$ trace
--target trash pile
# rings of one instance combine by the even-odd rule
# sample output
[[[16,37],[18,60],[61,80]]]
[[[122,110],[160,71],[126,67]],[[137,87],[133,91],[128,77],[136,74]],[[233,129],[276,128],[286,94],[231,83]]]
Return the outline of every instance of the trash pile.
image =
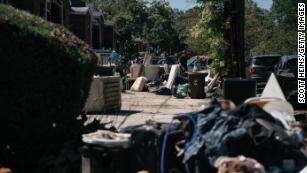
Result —
[[[212,76],[212,74],[209,69],[198,71],[195,69],[188,71],[186,65],[181,64],[180,61],[182,58],[178,60],[178,64],[168,64],[167,58],[165,58],[165,64],[160,65],[158,64],[155,65],[151,64],[152,59],[152,55],[146,54],[143,62],[139,59],[133,61],[131,65],[130,70],[126,77],[126,81],[125,90],[128,90],[138,92],[146,91],[158,94],[159,95],[173,95],[177,98],[184,98],[189,96],[192,98],[204,98],[207,96],[211,96],[217,87],[218,88],[221,82],[219,80],[219,75]]]
[[[229,86],[236,87],[236,92],[241,94],[239,100],[233,89],[225,88],[224,95],[226,91],[232,92],[227,100],[212,99],[209,106],[198,111],[177,115],[168,123],[162,123],[150,121],[144,124],[120,129],[115,132],[107,131],[99,131],[83,135],[84,146],[81,150],[82,156],[82,173],[92,172],[121,173],[252,173],[305,173],[307,168],[307,114],[300,114],[296,115],[291,104],[287,102],[274,75],[271,76],[260,98],[255,96],[255,82],[239,79],[228,81]],[[202,98],[220,84],[218,73],[211,79],[208,71],[201,73],[188,73],[181,70],[181,65],[177,64],[171,66],[166,65],[163,74],[158,67],[150,65],[145,60],[145,64],[134,64],[131,70],[130,79],[127,80],[126,87],[133,91],[148,91],[163,95],[173,95],[178,98],[184,98],[188,96],[192,98]],[[240,87],[246,90],[249,85],[253,94],[240,92]]]
[[[188,139],[189,145],[185,147],[184,157],[183,162],[186,166],[187,172],[191,173],[196,172],[214,172],[216,168],[214,166],[216,161],[221,157],[227,156],[232,157],[236,157],[241,155],[255,159],[265,167],[268,172],[298,172],[306,166],[307,160],[306,149],[305,132],[298,133],[292,132],[296,129],[288,129],[280,120],[276,118],[256,104],[243,104],[233,110],[223,109],[217,101],[213,101],[207,109],[190,115],[195,123],[193,123],[194,129]],[[287,166],[291,167],[291,171],[287,170]],[[271,109],[272,113],[277,110]]]
[[[285,101],[275,98],[260,98],[256,99],[250,99],[237,107],[230,101],[213,99],[208,107],[200,111],[175,116],[172,122],[167,124],[152,122],[142,125],[125,128],[120,130],[121,133],[128,134],[125,143],[129,138],[129,146],[121,147],[111,147],[100,142],[96,143],[90,142],[83,135],[83,140],[86,144],[83,153],[97,153],[94,155],[82,154],[84,158],[97,162],[96,164],[105,164],[99,168],[105,172],[135,173],[136,172],[165,173],[228,173],[232,172],[255,173],[298,173],[306,167],[307,163],[307,146],[306,125],[307,119],[306,114],[294,115],[293,109],[291,105]],[[119,154],[123,160],[114,157]],[[104,141],[112,139],[109,137],[105,137]],[[83,162],[83,167],[86,167],[87,162]],[[113,132],[111,136],[115,136]]]

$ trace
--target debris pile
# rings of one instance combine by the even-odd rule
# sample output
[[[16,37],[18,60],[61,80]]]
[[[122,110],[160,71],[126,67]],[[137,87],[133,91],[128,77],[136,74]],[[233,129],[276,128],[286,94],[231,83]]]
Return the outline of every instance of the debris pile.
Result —
[[[223,100],[212,100],[210,106],[200,111],[175,116],[173,121],[167,124],[152,122],[138,126],[128,127],[119,131],[131,134],[129,149],[125,147],[122,151],[125,151],[126,163],[116,163],[125,167],[125,171],[121,171],[117,168],[112,166],[116,161],[111,154],[107,156],[112,160],[111,165],[106,165],[101,169],[105,171],[108,167],[109,172],[120,172],[127,173],[141,171],[146,171],[156,173],[166,173],[175,172],[186,173],[207,172],[214,173],[239,172],[250,173],[254,172],[261,173],[290,173],[300,172],[307,164],[307,132],[296,125],[306,121],[306,113],[299,121],[294,118],[292,106],[288,103],[279,99],[270,99],[260,98],[258,99],[250,99],[245,103],[236,107],[231,101]],[[86,142],[88,149],[93,147],[115,149],[106,145],[102,145]],[[94,160],[99,159],[95,156],[82,156]],[[284,105],[281,107],[275,105]]]

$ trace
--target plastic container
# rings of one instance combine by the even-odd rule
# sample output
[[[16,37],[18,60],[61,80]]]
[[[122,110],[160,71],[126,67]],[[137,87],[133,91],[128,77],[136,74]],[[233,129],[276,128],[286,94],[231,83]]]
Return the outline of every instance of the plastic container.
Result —
[[[204,89],[205,85],[205,77],[208,75],[205,73],[189,73],[189,84],[191,92],[190,97],[193,99],[201,99],[206,97]]]
[[[256,95],[256,82],[255,80],[245,79],[236,78],[232,79],[226,79],[223,84],[223,91],[224,99],[227,99],[232,101],[237,105],[238,105],[242,104],[246,99],[257,96]]]

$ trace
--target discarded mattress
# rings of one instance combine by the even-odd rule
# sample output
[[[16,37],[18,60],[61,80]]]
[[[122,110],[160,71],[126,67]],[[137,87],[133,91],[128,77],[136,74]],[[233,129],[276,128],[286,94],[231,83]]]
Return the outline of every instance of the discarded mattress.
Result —
[[[131,69],[131,77],[133,78],[137,78],[143,75],[144,67],[144,65],[142,64],[132,64]]]
[[[137,78],[133,84],[130,89],[131,91],[135,91],[139,92],[143,91],[146,81],[147,83],[147,78],[145,77],[141,77]]]
[[[159,78],[159,73],[161,69],[161,67],[157,66],[145,66],[144,69],[145,69],[144,72],[144,76],[149,80],[155,80]]]
[[[152,58],[152,54],[150,54],[147,52],[146,51],[144,58],[144,64],[145,66],[149,66],[151,62]]]
[[[166,88],[170,89],[171,90],[176,78],[180,71],[180,65],[176,64],[177,65],[172,65],[170,73],[167,81]]]

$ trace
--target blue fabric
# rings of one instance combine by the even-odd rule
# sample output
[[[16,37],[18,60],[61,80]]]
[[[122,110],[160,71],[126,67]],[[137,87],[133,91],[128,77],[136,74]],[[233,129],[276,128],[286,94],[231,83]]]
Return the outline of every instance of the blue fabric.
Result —
[[[116,61],[120,59],[120,55],[115,51],[112,51],[111,56],[110,56],[112,61]]]
[[[196,117],[196,128],[194,131],[194,136],[189,143],[185,152],[183,162],[185,165],[188,173],[193,173],[216,172],[216,171],[213,165],[216,159],[221,156],[229,156],[234,157],[240,155],[244,155],[248,157],[254,158],[259,161],[265,166],[282,166],[282,160],[288,158],[295,158],[296,167],[300,170],[303,166],[307,164],[307,158],[300,151],[299,144],[287,134],[280,122],[267,113],[262,109],[254,105],[243,104],[233,111],[223,110],[217,101],[212,101],[208,108],[200,112],[194,113],[194,117]]]

